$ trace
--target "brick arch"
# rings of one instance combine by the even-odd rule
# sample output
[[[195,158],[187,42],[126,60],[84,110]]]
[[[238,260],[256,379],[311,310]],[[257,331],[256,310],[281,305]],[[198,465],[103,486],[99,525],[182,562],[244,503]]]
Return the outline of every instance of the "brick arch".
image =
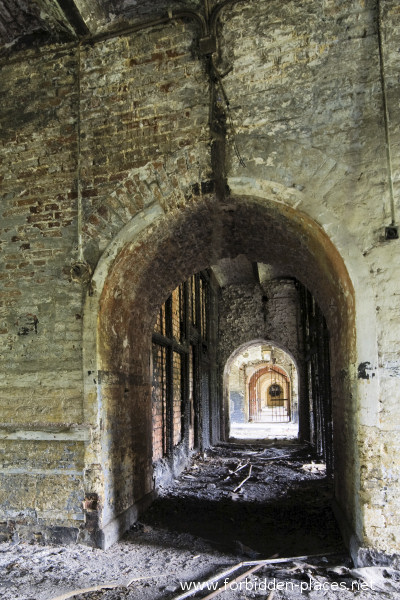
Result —
[[[230,408],[230,387],[229,382],[231,369],[234,362],[240,355],[248,350],[252,347],[261,345],[272,346],[285,353],[292,363],[296,372],[297,385],[296,388],[296,398],[298,398],[300,383],[302,374],[295,356],[285,347],[279,342],[272,338],[257,338],[244,343],[239,346],[233,351],[224,364],[221,386],[222,401],[224,409],[224,421],[225,437],[229,439],[231,419]],[[289,377],[287,372],[281,367],[279,367],[287,377]],[[249,380],[246,383],[247,390],[249,386]]]
[[[357,356],[355,292],[343,258],[319,224],[305,213],[275,199],[235,195],[222,202],[210,194],[194,198],[183,207],[166,213],[157,201],[145,208],[127,224],[110,244],[99,263],[93,278],[93,294],[87,301],[85,324],[86,406],[88,420],[92,427],[92,442],[87,453],[87,489],[97,493],[101,499],[100,529],[102,538],[101,545],[106,546],[119,535],[119,531],[134,520],[138,512],[152,497],[150,369],[150,336],[158,309],[176,286],[194,273],[206,268],[222,258],[244,254],[252,261],[272,263],[288,276],[295,276],[312,291],[323,311],[331,331],[334,360],[333,379],[338,420],[345,401],[351,407]],[[358,423],[354,419],[345,429],[337,427],[337,444],[350,449],[348,455],[342,456],[337,468],[338,478],[347,477],[347,484],[340,491],[340,501],[351,524],[356,522],[355,506],[358,500],[358,474],[355,468],[358,458],[354,456]]]
[[[259,368],[251,377],[247,384],[249,392],[248,396],[249,402],[249,415],[251,416],[255,414],[257,410],[256,401],[257,399],[255,394],[258,381],[266,375],[270,373],[276,373],[281,375],[284,377],[286,385],[288,386],[290,382],[290,379],[285,370],[277,365],[269,365]],[[289,387],[286,388],[289,390]]]
[[[196,158],[190,151],[183,151],[173,156],[173,168],[161,161],[149,162],[142,166],[118,174],[112,193],[104,197],[100,189],[91,188],[83,190],[84,209],[82,234],[84,245],[88,246],[93,240],[99,243],[100,248],[104,249],[133,218],[156,203],[164,213],[181,208],[195,196],[201,196],[204,190],[212,186],[211,182],[199,182]]]
[[[287,348],[283,347],[280,343],[273,339],[257,338],[248,341],[242,344],[233,351],[226,362],[224,366],[224,378],[228,374],[232,364],[235,359],[241,354],[252,347],[262,345],[273,346],[277,348],[286,354],[290,359],[298,371],[298,364],[295,357],[293,355]]]

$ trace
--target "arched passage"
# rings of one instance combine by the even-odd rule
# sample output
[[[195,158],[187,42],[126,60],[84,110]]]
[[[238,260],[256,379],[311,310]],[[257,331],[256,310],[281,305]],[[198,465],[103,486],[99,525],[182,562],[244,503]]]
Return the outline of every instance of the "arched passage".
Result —
[[[100,508],[97,543],[107,547],[136,517],[139,509],[152,499],[151,402],[150,372],[151,334],[159,308],[179,283],[223,258],[244,254],[250,261],[270,264],[281,274],[295,277],[312,291],[324,314],[331,334],[333,403],[335,420],[343,426],[337,427],[335,472],[341,483],[336,495],[349,523],[360,535],[358,501],[358,460],[355,441],[357,428],[352,397],[356,359],[355,302],[354,290],[342,258],[321,228],[304,214],[287,205],[255,198],[232,198],[222,204],[208,196],[177,213],[163,216],[157,208],[149,209],[143,220],[126,228],[120,240],[111,247],[95,273],[94,284],[98,289],[88,301],[88,316],[85,323],[87,340],[85,352],[88,376],[86,394],[88,419],[93,428],[93,440],[87,451],[87,489],[98,495]]]
[[[223,385],[223,401],[229,414],[229,438],[252,439],[261,439],[281,437],[298,437],[298,427],[299,374],[296,364],[291,355],[277,345],[265,339],[248,342],[242,345],[233,352],[224,366]],[[282,386],[282,403],[278,396],[275,403],[268,391],[273,382]],[[279,424],[286,424],[281,428]]]
[[[271,422],[286,422],[290,420],[291,410],[290,394],[291,384],[290,379],[281,366],[264,366],[259,369],[252,375],[248,384],[249,390],[249,415],[252,420],[258,420],[261,414],[264,409],[270,409],[270,417]]]

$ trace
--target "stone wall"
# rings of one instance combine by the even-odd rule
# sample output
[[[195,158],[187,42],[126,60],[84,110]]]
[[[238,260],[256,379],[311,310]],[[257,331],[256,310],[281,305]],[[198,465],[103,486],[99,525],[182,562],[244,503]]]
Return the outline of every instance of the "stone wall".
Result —
[[[301,362],[302,345],[299,316],[299,301],[294,281],[286,280],[271,280],[263,285],[257,284],[230,285],[221,289],[219,319],[219,358],[222,371],[231,355],[241,346],[255,340],[265,340],[280,347],[291,355],[296,361]]]
[[[340,3],[333,0],[322,3],[269,3],[269,10],[255,16],[250,5],[226,14],[222,63],[236,66],[223,82],[231,104],[236,142],[247,168],[237,165],[235,147],[230,146],[230,187],[238,193],[261,193],[267,180],[278,193],[278,184],[293,190],[296,200],[293,205],[308,212],[323,226],[344,256],[346,245],[350,247],[346,264],[355,287],[358,305],[358,361],[345,376],[354,379],[352,401],[335,409],[336,434],[340,428],[347,430],[336,452],[341,463],[348,463],[355,455],[354,491],[346,497],[339,490],[347,476],[337,477],[337,494],[342,496],[340,502],[364,542],[387,551],[399,545],[399,524],[395,516],[398,511],[393,497],[384,492],[387,473],[391,472],[391,487],[397,487],[399,480],[397,461],[397,427],[397,375],[399,351],[398,318],[392,313],[399,290],[393,268],[398,256],[398,241],[385,241],[385,229],[392,221],[388,164],[385,143],[382,84],[379,56],[377,2]],[[399,207],[399,120],[398,83],[395,79],[394,63],[398,64],[399,35],[398,30],[399,8],[395,1],[379,2],[381,11],[385,85],[387,95],[395,213],[396,219]],[[365,361],[370,369],[366,378],[355,381],[357,367]],[[333,365],[333,380],[344,377]],[[358,433],[349,425],[356,420],[360,423]],[[373,347],[378,336],[379,358]],[[374,458],[365,449],[375,447]],[[356,489],[361,480],[361,496]],[[378,319],[374,332],[375,311]],[[241,25],[246,20],[246,33]]]
[[[3,66],[0,86],[2,99],[1,122],[1,249],[2,253],[0,314],[1,326],[0,358],[1,436],[1,505],[8,507],[2,520],[8,522],[8,530],[29,528],[29,535],[49,536],[37,522],[41,521],[52,527],[72,527],[77,538],[78,527],[83,518],[83,495],[84,444],[90,434],[84,426],[82,395],[82,288],[70,279],[69,271],[76,243],[76,114],[77,106],[76,83],[76,62],[74,53],[54,52]]]
[[[219,334],[218,338],[219,348],[218,354],[222,371],[230,356],[242,345],[252,341],[265,338],[266,324],[264,318],[264,309],[263,292],[259,285],[252,284],[244,285],[230,285],[221,289],[220,298],[219,323]]]
[[[132,217],[157,200],[166,212],[183,204],[207,162],[207,107],[204,93],[207,87],[202,65],[192,54],[193,31],[183,23],[82,48],[61,47],[17,56],[2,67],[1,156],[0,170],[2,219],[1,248],[5,259],[1,273],[1,409],[3,457],[2,503],[8,507],[3,518],[3,530],[11,532],[15,521],[42,531],[41,520],[53,527],[73,527],[76,538],[84,520],[85,477],[97,481],[97,456],[84,472],[85,444],[101,416],[84,414],[82,356],[83,302],[89,278],[100,256],[114,236]],[[96,386],[100,383],[96,370],[88,376]],[[40,462],[35,459],[38,453],[43,455]],[[56,476],[58,485],[49,483]],[[82,222],[82,237],[77,233]],[[124,462],[125,449],[119,457]]]
[[[241,393],[243,406],[245,383],[237,381],[236,370],[232,361],[242,351],[251,346],[251,342],[261,341],[275,345],[287,352],[293,357],[298,370],[298,377],[295,384],[303,386],[303,398],[305,394],[304,388],[306,377],[304,370],[304,364],[299,299],[296,287],[295,281],[283,279],[269,279],[258,284],[227,285],[221,289],[220,297],[218,349],[218,355],[220,363],[220,371],[223,376],[221,383],[221,393],[225,396],[226,418],[229,419],[229,400],[230,390]],[[295,417],[297,420],[297,387],[296,389]],[[281,359],[286,354],[277,350]],[[225,431],[229,431],[229,423],[225,423]],[[238,411],[236,419],[240,418]],[[279,364],[285,365],[285,361]]]

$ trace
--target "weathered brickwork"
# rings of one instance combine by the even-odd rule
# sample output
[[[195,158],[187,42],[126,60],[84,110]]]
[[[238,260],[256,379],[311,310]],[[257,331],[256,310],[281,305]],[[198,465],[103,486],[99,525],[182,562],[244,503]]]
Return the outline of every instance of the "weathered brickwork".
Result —
[[[85,221],[84,231],[88,248],[94,260],[118,231],[135,215],[148,205],[158,202],[165,211],[184,206],[192,191],[191,186],[210,177],[208,155],[208,86],[202,62],[194,57],[191,49],[195,29],[181,24],[116,39],[92,47],[84,47],[81,54],[82,74],[81,89],[82,175]]]
[[[2,98],[1,125],[0,195],[2,268],[0,278],[0,386],[2,434],[5,438],[1,464],[2,504],[10,507],[1,518],[3,531],[31,536],[33,532],[47,540],[51,534],[41,524],[71,527],[76,541],[83,514],[84,431],[80,441],[73,442],[75,425],[83,423],[82,386],[82,289],[69,280],[69,266],[76,241],[76,132],[75,128],[76,96],[76,62],[73,54],[57,53],[3,67],[0,85]],[[66,431],[65,441],[57,441],[60,427]],[[36,428],[27,438],[17,432]]]
[[[231,354],[241,346],[254,340],[265,340],[277,345],[291,354],[296,360],[300,360],[302,347],[299,343],[298,329],[300,324],[298,316],[299,310],[298,297],[294,281],[272,280],[262,285],[231,285],[222,289],[220,307],[219,355],[222,369]]]
[[[82,422],[82,403],[78,390],[81,379],[82,300],[80,287],[70,283],[68,266],[76,239],[76,192],[74,180],[76,165],[76,141],[74,121],[76,64],[73,56],[55,54],[33,64],[25,63],[3,67],[1,82],[2,94],[2,134],[1,216],[3,269],[1,274],[2,348],[2,385],[8,390],[4,397],[6,423],[59,422]],[[56,408],[52,398],[55,387],[61,388],[62,409],[58,399]],[[39,412],[34,405],[47,398]]]
[[[264,307],[262,290],[260,286],[250,285],[232,285],[222,289],[221,293],[219,327],[219,356],[221,360],[221,365],[223,369],[229,357],[239,346],[250,341],[260,339],[265,339],[266,323],[264,319],[263,309]]]
[[[166,416],[165,412],[166,400],[166,355],[165,348],[153,344],[152,400],[152,412],[153,434],[153,459],[155,462],[163,457],[166,451]]]
[[[234,9],[226,18],[223,58],[227,63],[234,62],[236,68],[225,78],[225,86],[232,105],[241,107],[233,115],[238,144],[246,164],[243,176],[261,178],[295,188],[314,198],[322,210],[336,210],[338,197],[347,216],[346,226],[352,234],[357,234],[361,225],[367,230],[363,236],[356,235],[355,242],[363,252],[377,241],[382,233],[382,216],[390,220],[387,189],[382,199],[382,187],[386,186],[387,180],[382,121],[382,95],[380,82],[376,14],[376,2],[372,0],[341,3],[334,1],[323,3],[287,2],[284,7],[277,1],[268,3],[268,10],[257,14],[251,5]],[[375,192],[382,200],[373,206],[366,200]],[[236,176],[239,171],[232,156],[232,165]],[[246,22],[246,31],[242,28],[243,18]],[[235,43],[240,34],[240,44]]]
[[[398,240],[385,240],[385,229],[399,213],[400,125],[399,83],[400,11],[397,0],[380,0],[383,73],[379,50],[377,3],[373,0],[248,1],[225,7],[218,24],[218,51],[214,57],[231,110],[224,118],[226,99],[207,59],[198,55],[198,27],[189,20],[177,20],[164,25],[83,45],[61,45],[14,54],[2,61],[0,84],[0,414],[1,534],[50,540],[59,534],[106,546],[114,540],[117,529],[127,527],[152,494],[151,334],[158,309],[181,282],[223,259],[245,254],[250,261],[273,265],[276,278],[297,278],[312,292],[326,318],[331,337],[332,394],[336,445],[336,499],[357,542],[389,554],[400,553],[398,436],[400,355]],[[279,294],[253,287],[222,292],[218,363],[223,365],[237,346],[257,337],[273,339],[295,357],[303,350],[293,342],[295,311],[283,316]],[[87,494],[97,496],[94,518],[84,498]],[[178,432],[180,414],[176,398],[175,417]],[[204,378],[205,396],[210,383]]]
[[[277,355],[278,364],[285,368],[291,360],[285,351],[296,361],[298,371],[296,375],[293,410],[293,416],[298,422],[298,406],[297,402],[298,384],[301,388],[301,396],[306,398],[306,377],[301,327],[299,296],[294,280],[278,279],[271,278],[256,285],[231,285],[222,289],[220,305],[219,334],[219,346],[220,370],[224,373],[223,392],[225,396],[226,416],[232,411],[227,399],[234,393],[237,407],[245,404],[246,380],[239,376],[239,372],[232,361],[241,348],[248,347],[251,342],[256,340],[278,345],[284,352],[276,348],[274,351]],[[303,424],[300,429],[300,433],[304,439],[309,439],[309,434]],[[236,420],[242,412],[237,409]]]

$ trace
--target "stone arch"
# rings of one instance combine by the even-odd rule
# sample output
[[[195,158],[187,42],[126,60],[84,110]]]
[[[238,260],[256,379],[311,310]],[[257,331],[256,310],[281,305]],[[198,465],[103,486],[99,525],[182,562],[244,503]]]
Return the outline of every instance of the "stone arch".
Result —
[[[230,430],[229,415],[230,411],[229,406],[229,376],[232,365],[236,358],[241,354],[252,347],[262,345],[273,346],[287,354],[292,361],[295,367],[297,375],[297,387],[300,388],[300,378],[302,374],[295,356],[281,344],[272,339],[261,338],[257,338],[244,343],[237,347],[231,354],[225,363],[222,378],[222,403],[224,408],[223,413],[225,421],[224,423],[225,437],[229,437],[229,428]],[[298,395],[298,388],[296,391],[296,395]],[[290,376],[286,373],[288,377]]]
[[[150,336],[157,310],[176,286],[192,274],[208,267],[220,259],[243,253],[253,261],[273,263],[284,275],[295,276],[310,289],[318,301],[331,331],[334,361],[332,375],[336,421],[348,420],[345,428],[337,428],[338,461],[336,466],[337,478],[343,482],[337,490],[337,499],[353,532],[362,538],[362,516],[359,503],[360,478],[357,439],[360,419],[375,419],[374,386],[367,390],[356,376],[357,366],[365,357],[365,345],[360,345],[360,336],[367,343],[369,363],[373,365],[376,351],[373,344],[374,318],[369,297],[365,298],[361,286],[366,276],[364,267],[356,270],[363,263],[349,236],[337,229],[331,237],[329,222],[323,227],[307,213],[298,209],[290,191],[290,203],[278,186],[253,189],[253,195],[237,195],[240,185],[231,186],[232,195],[223,202],[210,195],[202,196],[181,208],[166,213],[157,202],[149,206],[131,220],[112,241],[99,262],[93,277],[92,295],[87,298],[84,322],[84,346],[86,418],[92,429],[92,441],[87,450],[86,486],[88,491],[98,494],[100,508],[97,544],[108,547],[136,517],[139,509],[152,499],[150,368]],[[361,328],[360,319],[367,314],[369,318],[368,326]]]
[[[114,175],[114,189],[110,195],[103,197],[97,188],[87,190],[84,212],[84,224],[82,228],[82,234],[85,250],[85,257],[89,262],[94,263],[115,239],[121,237],[121,232],[133,221],[149,211],[156,201],[161,211],[167,213],[183,206],[194,196],[198,195],[210,182],[199,182],[199,175],[196,155],[187,149],[182,149],[171,154],[168,159],[149,162],[143,165]],[[176,176],[176,167],[179,167],[179,177]]]
[[[244,343],[234,350],[229,357],[225,364],[224,369],[224,379],[229,370],[232,363],[237,357],[247,349],[260,344],[265,345],[272,345],[286,353],[290,357],[298,370],[298,365],[296,359],[292,353],[279,343],[274,340],[263,338],[257,338]]]
[[[308,226],[316,223],[336,249],[342,260],[352,285],[355,302],[357,307],[355,311],[355,324],[357,331],[356,342],[357,346],[356,351],[359,364],[366,362],[375,370],[377,366],[377,357],[375,303],[372,289],[369,283],[369,270],[361,251],[357,246],[354,236],[347,230],[343,222],[325,205],[321,206],[314,196],[310,196],[293,188],[287,188],[280,184],[275,182],[244,177],[231,177],[228,182],[231,193],[246,197],[263,198],[273,198],[277,203],[290,208],[309,218],[311,222]],[[376,425],[376,416],[377,404],[371,405],[371,399],[376,394],[376,386],[369,402],[365,396],[366,389],[359,390],[364,400],[360,403],[361,421],[367,425]]]

